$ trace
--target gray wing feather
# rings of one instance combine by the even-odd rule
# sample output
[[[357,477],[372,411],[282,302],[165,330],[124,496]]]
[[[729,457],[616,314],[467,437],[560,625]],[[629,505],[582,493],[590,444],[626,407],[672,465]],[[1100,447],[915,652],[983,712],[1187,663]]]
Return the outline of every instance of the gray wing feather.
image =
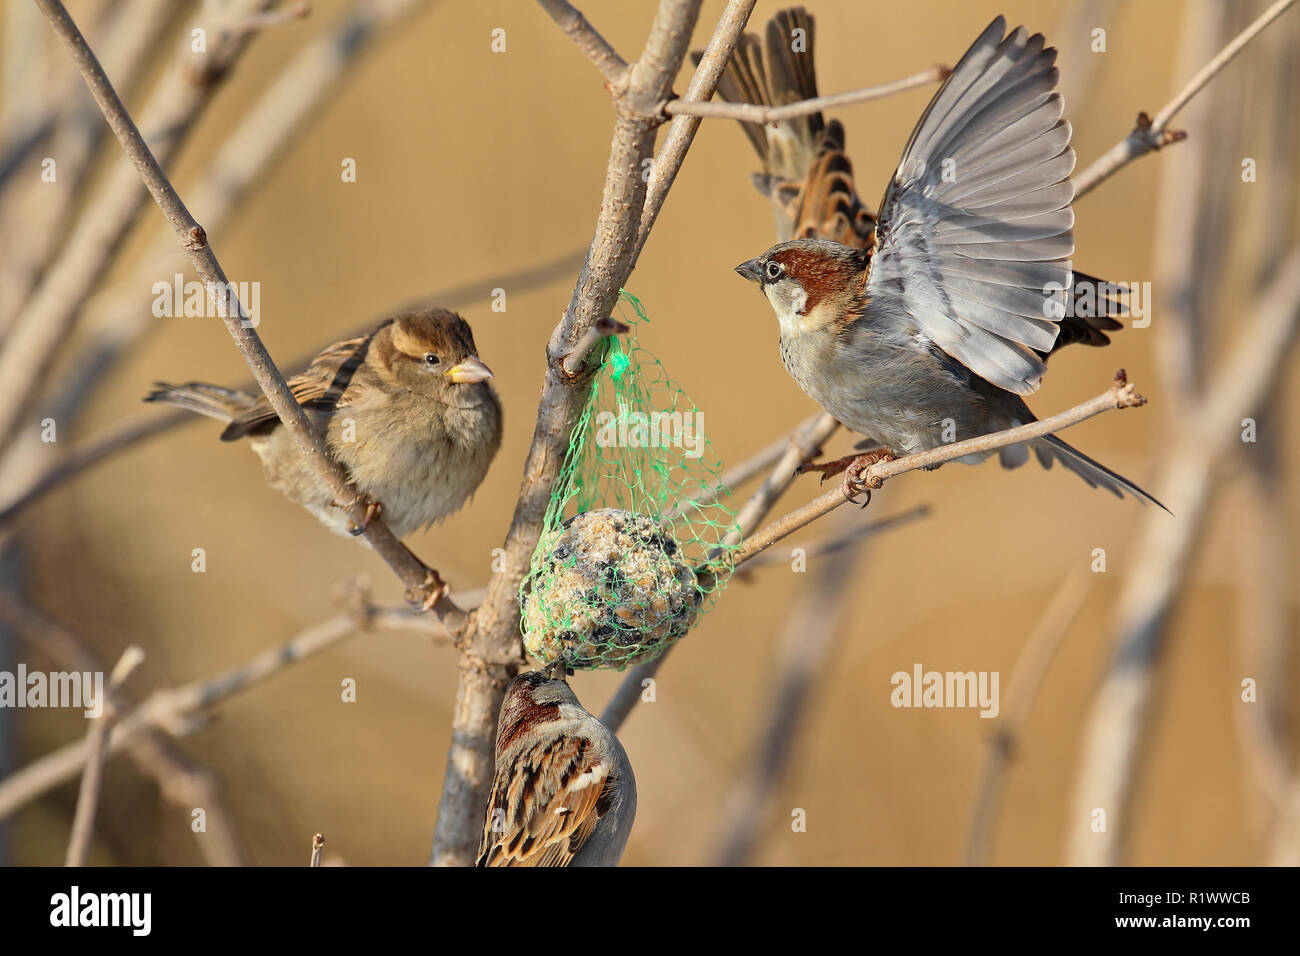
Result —
[[[931,102],[910,140],[881,206],[878,243],[867,281],[868,315],[905,316],[919,333],[988,382],[1023,395],[1037,389],[1046,366],[1034,350],[1049,351],[1059,332],[1057,313],[1046,306],[1050,299],[1065,307],[1071,283],[1073,172],[1075,158],[1056,85],[1055,50],[1020,27],[1005,36],[1005,20],[999,16],[978,38]]]

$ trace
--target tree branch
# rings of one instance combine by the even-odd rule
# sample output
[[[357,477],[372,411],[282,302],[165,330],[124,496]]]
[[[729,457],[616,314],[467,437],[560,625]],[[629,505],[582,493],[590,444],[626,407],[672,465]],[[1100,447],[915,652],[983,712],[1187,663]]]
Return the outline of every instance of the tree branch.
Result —
[[[148,200],[139,190],[138,176],[130,163],[115,163],[101,189],[15,319],[0,356],[0,449],[11,444],[57,351],[75,327],[83,304],[126,245],[126,237]],[[248,36],[217,36],[206,54],[190,55],[188,45],[155,89],[144,115],[146,128],[159,131],[153,138],[162,162],[169,163],[214,95],[220,81],[247,47]],[[98,62],[60,3],[56,9],[46,0],[38,0],[39,7],[67,44],[73,42],[64,25],[70,26],[80,44],[74,56],[85,80],[91,63],[98,77],[90,90],[110,93],[120,110],[121,102]],[[265,8],[272,0],[234,0],[227,12],[232,16]]]
[[[1051,434],[1108,410],[1140,406],[1146,401],[1127,380],[1121,369],[1111,388],[1092,399],[1055,416],[1025,425],[945,445],[923,452],[871,465],[863,472],[862,491],[877,488],[887,479],[915,470],[936,466],[970,454],[985,453]],[[848,501],[841,487],[836,487],[799,509],[770,524],[742,542],[733,555],[734,565],[739,567],[779,541]]]
[[[102,785],[103,769],[107,748],[107,732],[117,715],[111,704],[105,699],[101,704],[101,713],[93,718],[86,739],[87,760],[76,805],[65,864],[69,867],[80,867],[85,865],[88,858]],[[105,686],[105,696],[113,695],[143,660],[144,655],[138,646],[130,644],[114,667]]]
[[[628,70],[626,62],[595,29],[580,11],[564,0],[539,0],[540,5],[589,58],[605,77],[608,87],[612,93],[619,93],[626,81]]]
[[[937,64],[924,70],[896,81],[851,91],[827,95],[778,106],[721,102],[697,102],[686,99],[671,100],[663,105],[664,112],[671,116],[691,116],[699,118],[720,118],[765,124],[771,124],[806,116],[814,113],[883,98],[946,79],[951,69],[944,64]]]
[[[331,649],[354,636],[378,627],[387,630],[417,630],[433,638],[429,619],[415,617],[402,608],[381,609],[369,609],[363,614],[342,614],[313,625],[286,642],[259,653],[241,665],[172,689],[155,691],[115,723],[108,735],[107,754],[112,755],[127,747],[136,736],[159,730],[174,736],[183,736],[202,726],[211,710],[231,697],[264,682],[297,663]],[[83,738],[42,756],[0,782],[0,820],[46,791],[77,776],[89,757],[87,741]],[[0,595],[0,613],[8,617],[12,604]]]
[[[1068,575],[1058,588],[1024,647],[1012,672],[1000,718],[990,738],[976,787],[976,793],[968,832],[966,865],[983,866],[989,863],[1008,772],[1017,755],[1020,738],[1037,693],[1051,663],[1064,640],[1088,593],[1090,579],[1081,573]]]
[[[58,37],[65,43],[106,120],[189,256],[196,271],[206,283],[227,328],[273,409],[295,440],[309,465],[317,472],[338,502],[374,549],[416,596],[428,586],[428,570],[393,534],[380,519],[367,520],[366,502],[326,447],[322,436],[312,427],[255,330],[240,318],[245,314],[221,266],[208,243],[206,233],[188,211],[139,132],[94,55],[60,0],[36,0]],[[431,610],[450,627],[463,622],[464,613],[443,595]]]
[[[1141,156],[1187,137],[1185,132],[1168,129],[1168,125],[1178,111],[1214,78],[1252,39],[1296,2],[1296,0],[1278,0],[1197,73],[1179,93],[1159,111],[1153,121],[1145,112],[1139,113],[1134,129],[1126,137],[1093,163],[1075,181],[1075,202],[1119,170]]]
[[[1300,320],[1300,246],[1292,250],[1273,282],[1249,311],[1254,321],[1233,338],[1239,345],[1221,366],[1203,400],[1183,417],[1185,427],[1168,454],[1159,496],[1180,516],[1178,521],[1162,521],[1151,515],[1145,519],[1132,566],[1121,593],[1112,658],[1085,725],[1083,748],[1073,801],[1066,860],[1073,865],[1113,865],[1118,863],[1131,828],[1131,806],[1141,744],[1148,724],[1156,670],[1163,651],[1171,610],[1182,588],[1204,530],[1217,480],[1217,465],[1239,439],[1242,417],[1254,414],[1276,384],[1289,356]],[[1108,815],[1105,832],[1093,832],[1088,823],[1098,808]]]
[[[503,570],[492,576],[484,602],[472,616],[461,642],[458,693],[431,858],[434,865],[467,865],[473,862],[494,765],[493,744],[496,722],[506,686],[523,661],[519,629],[517,593],[539,539],[553,481],[560,468],[586,394],[559,365],[597,321],[610,314],[635,262],[636,243],[647,190],[641,163],[653,155],[655,131],[662,120],[654,105],[663,101],[684,58],[701,0],[661,0],[641,57],[628,71],[626,86],[615,93],[617,116],[600,211],[589,252],[568,306],[547,346],[547,371],[519,496],[504,547]]]

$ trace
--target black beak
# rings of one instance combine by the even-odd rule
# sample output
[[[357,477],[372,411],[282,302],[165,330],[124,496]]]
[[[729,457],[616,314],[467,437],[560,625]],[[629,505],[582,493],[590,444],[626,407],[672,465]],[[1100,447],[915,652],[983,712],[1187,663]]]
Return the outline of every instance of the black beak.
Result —
[[[741,276],[746,279],[753,282],[762,282],[762,271],[760,267],[760,258],[755,258],[742,263],[735,267],[735,271]]]

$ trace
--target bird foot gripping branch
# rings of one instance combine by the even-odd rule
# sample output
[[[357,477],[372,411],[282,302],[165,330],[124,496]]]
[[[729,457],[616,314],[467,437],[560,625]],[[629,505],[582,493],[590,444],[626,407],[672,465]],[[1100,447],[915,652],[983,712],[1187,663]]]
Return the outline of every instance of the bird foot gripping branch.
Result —
[[[359,495],[354,501],[347,505],[335,505],[342,508],[350,514],[357,508],[364,508],[364,514],[359,522],[350,518],[347,527],[348,533],[353,536],[360,536],[364,534],[374,520],[382,515],[383,507],[381,502]]]

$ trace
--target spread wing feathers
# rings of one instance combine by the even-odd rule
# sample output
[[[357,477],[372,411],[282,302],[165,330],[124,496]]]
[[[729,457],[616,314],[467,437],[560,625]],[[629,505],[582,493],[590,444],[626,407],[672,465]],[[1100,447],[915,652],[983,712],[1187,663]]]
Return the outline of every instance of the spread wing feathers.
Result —
[[[611,776],[611,764],[600,760],[590,739],[568,736],[537,744],[509,764],[516,772],[499,775],[493,784],[477,866],[526,866],[557,867],[569,865],[610,805],[617,783]]]
[[[1108,345],[1110,340],[1106,333],[1121,329],[1123,324],[1112,317],[1129,315],[1127,289],[1076,271],[1073,275],[1071,292],[1073,308],[1060,321],[1060,332],[1051,349],[1043,355],[1051,354],[1068,344],[1077,343],[1096,347]]]
[[[974,43],[932,100],[912,136],[881,204],[873,261],[866,285],[868,315],[906,323],[982,378],[1012,392],[1024,394],[1037,390],[1045,365],[1041,356],[1056,346],[1070,290],[1073,221],[1071,173],[1075,159],[1056,86],[1055,51],[1020,27],[1004,37],[1005,20],[998,16]]]
[[[307,370],[288,380],[288,385],[298,403],[305,408],[326,411],[349,404],[344,393],[365,358],[367,349],[373,337],[372,333],[366,336],[342,341],[330,346],[315,357]],[[233,441],[280,420],[263,394],[246,410],[233,419],[221,435],[222,441]]]

